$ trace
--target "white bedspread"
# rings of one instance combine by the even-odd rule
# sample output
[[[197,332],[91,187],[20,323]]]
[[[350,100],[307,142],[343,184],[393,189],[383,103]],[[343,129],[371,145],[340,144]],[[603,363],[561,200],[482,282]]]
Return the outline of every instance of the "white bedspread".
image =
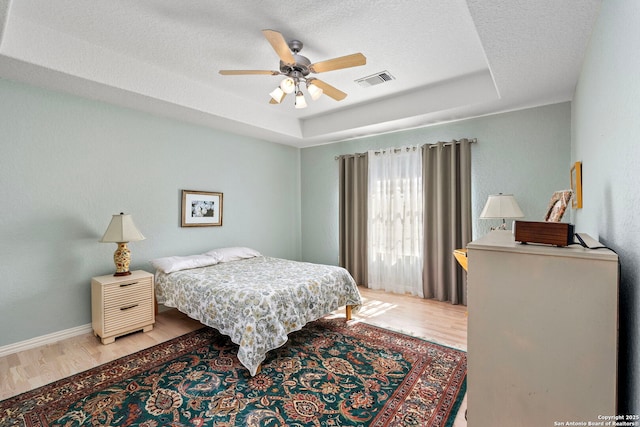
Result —
[[[283,345],[287,340],[287,334],[300,329],[307,323],[317,319],[345,305],[361,306],[361,297],[354,280],[346,270],[340,267],[292,261],[260,256],[253,258],[228,262],[206,267],[179,271],[167,274],[160,271],[156,271],[156,296],[159,303],[172,307],[230,337],[233,342],[239,345],[238,359],[254,376],[258,367],[264,360],[267,352]]]

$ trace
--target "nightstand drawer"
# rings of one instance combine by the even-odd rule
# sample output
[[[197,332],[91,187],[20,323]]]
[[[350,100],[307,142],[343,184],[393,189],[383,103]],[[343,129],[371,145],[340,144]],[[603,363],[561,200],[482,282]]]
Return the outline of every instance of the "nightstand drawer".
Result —
[[[122,329],[126,329],[138,324],[145,325],[154,322],[154,312],[153,301],[148,300],[141,302],[134,302],[120,306],[107,308],[105,309],[104,318],[104,334],[108,335]]]
[[[111,284],[103,287],[103,291],[104,305],[105,309],[124,306],[132,304],[136,302],[153,299],[152,281],[149,279],[147,280],[138,280],[117,284]]]

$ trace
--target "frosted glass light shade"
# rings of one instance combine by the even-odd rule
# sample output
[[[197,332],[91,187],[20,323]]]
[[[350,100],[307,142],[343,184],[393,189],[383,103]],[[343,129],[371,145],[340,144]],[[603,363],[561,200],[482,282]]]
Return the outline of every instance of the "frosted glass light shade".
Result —
[[[307,104],[303,94],[300,90],[296,95],[295,102],[295,108],[299,109],[308,107],[307,106]]]
[[[295,82],[291,77],[287,77],[280,83],[280,87],[284,93],[288,94],[292,93],[295,89]]]
[[[277,87],[277,88],[273,90],[270,94],[270,95],[275,102],[280,103],[282,103],[281,102],[286,94],[285,93],[280,87]]]
[[[497,219],[514,218],[521,218],[525,216],[518,204],[514,196],[510,194],[504,194],[500,193],[495,195],[490,195],[480,215],[480,219],[492,219],[499,218]]]
[[[322,96],[324,90],[314,84],[310,82],[307,86],[307,87],[309,94],[314,101],[318,99]]]

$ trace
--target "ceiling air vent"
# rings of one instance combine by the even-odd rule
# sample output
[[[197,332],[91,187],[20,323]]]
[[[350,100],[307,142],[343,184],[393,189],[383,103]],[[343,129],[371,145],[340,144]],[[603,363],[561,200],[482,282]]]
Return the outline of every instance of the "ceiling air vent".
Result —
[[[368,87],[380,84],[395,79],[392,75],[387,72],[389,71],[383,71],[373,75],[365,77],[355,80],[361,87]]]

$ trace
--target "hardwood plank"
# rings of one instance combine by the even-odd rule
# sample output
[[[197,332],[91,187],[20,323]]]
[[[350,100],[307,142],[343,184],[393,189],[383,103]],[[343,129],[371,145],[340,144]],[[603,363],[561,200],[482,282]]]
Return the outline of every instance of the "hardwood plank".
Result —
[[[2,400],[121,357],[166,341],[199,328],[201,324],[174,309],[158,312],[153,330],[146,333],[135,333],[116,339],[114,344],[102,345],[99,339],[91,333],[78,336],[6,356],[0,358],[0,400]],[[411,296],[392,294],[360,287],[364,303],[358,312],[353,311],[353,321],[361,321],[427,339],[437,343],[467,351],[467,320],[466,307]],[[466,396],[453,427],[466,427],[465,415]],[[342,307],[331,315],[344,318],[346,311]]]

